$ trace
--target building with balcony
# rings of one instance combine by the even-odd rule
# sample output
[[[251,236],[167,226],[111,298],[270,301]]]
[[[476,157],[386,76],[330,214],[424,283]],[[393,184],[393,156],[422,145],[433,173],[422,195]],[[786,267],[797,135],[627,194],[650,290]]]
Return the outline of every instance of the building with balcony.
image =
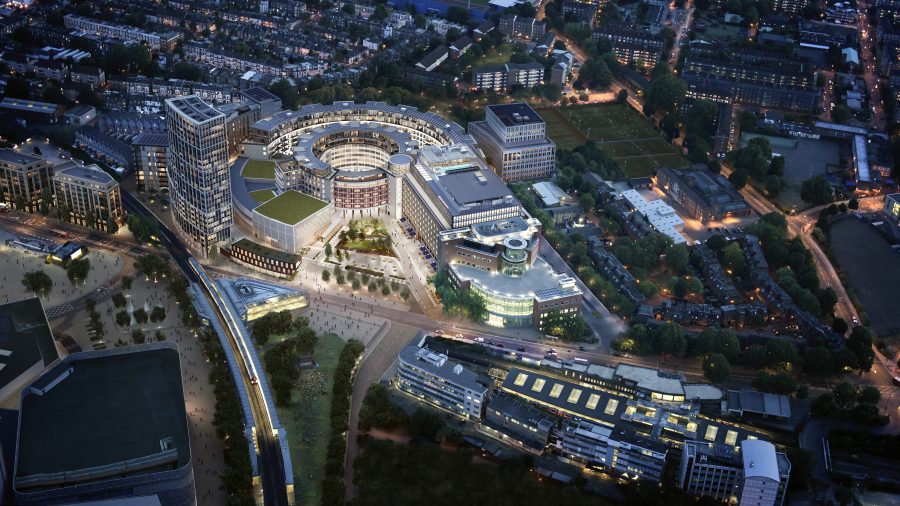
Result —
[[[229,172],[225,114],[215,109],[195,96],[168,99],[165,101],[169,143],[167,154],[169,184],[172,209],[179,233],[189,247],[203,257],[207,257],[213,249],[230,242],[233,221],[232,200]]]
[[[52,192],[53,165],[50,161],[38,156],[20,153],[11,149],[0,149],[0,201],[12,207],[29,212],[35,212],[39,210],[44,191],[48,190]]]
[[[116,229],[122,222],[124,217],[119,186],[113,177],[95,165],[83,166],[70,162],[57,168],[53,179],[56,207],[63,213],[68,213],[70,221],[80,225],[105,231],[109,230],[114,223]]]

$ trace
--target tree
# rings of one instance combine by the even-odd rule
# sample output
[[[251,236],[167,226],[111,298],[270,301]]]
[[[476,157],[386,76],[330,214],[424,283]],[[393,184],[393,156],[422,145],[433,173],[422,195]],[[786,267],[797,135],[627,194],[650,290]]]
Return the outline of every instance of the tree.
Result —
[[[803,182],[801,186],[801,198],[803,201],[813,205],[824,205],[832,201],[833,190],[830,184],[821,176],[817,176]]]
[[[323,270],[321,276],[323,281],[327,283],[330,280],[331,274],[328,270]]]
[[[854,198],[847,203],[849,209],[854,210],[858,210],[859,208],[859,203],[858,199]]]
[[[744,272],[745,268],[745,261],[742,249],[738,242],[733,242],[723,249],[723,264],[731,273],[740,274]]]
[[[135,344],[143,344],[145,341],[145,337],[144,333],[142,329],[135,329],[133,330],[132,331],[132,339]]]
[[[409,299],[411,293],[408,287],[404,286],[401,291],[400,294],[401,298],[405,301]]]
[[[872,386],[866,386],[859,392],[858,397],[858,402],[862,404],[872,405],[876,405],[880,402],[881,398],[881,394],[879,390]]]
[[[781,176],[775,175],[770,175],[766,177],[765,186],[765,191],[768,197],[773,198],[777,197],[781,192],[784,188],[785,184]]]
[[[873,339],[868,327],[856,326],[851,332],[847,342],[847,349],[851,351],[857,358],[857,368],[861,371],[866,372],[870,370],[874,359],[874,353],[872,350]]]
[[[671,278],[668,286],[670,291],[675,298],[679,299],[683,299],[687,295],[688,291],[688,286],[687,282],[684,278],[675,276]]]
[[[129,276],[123,276],[122,279],[122,286],[123,290],[127,291],[131,289],[133,283],[133,279]]]
[[[765,346],[766,353],[770,364],[781,367],[796,362],[798,357],[796,348],[788,339],[776,338],[768,341]]]
[[[857,398],[857,392],[854,386],[847,382],[840,382],[833,388],[832,393],[834,403],[839,407],[843,409],[850,409],[856,404]]]
[[[739,190],[745,187],[749,180],[749,176],[747,172],[739,169],[735,169],[729,176],[729,180],[734,187]]]
[[[676,323],[666,323],[659,328],[659,332],[658,343],[659,353],[671,355],[678,357],[684,357],[687,347],[687,342],[683,327]]]
[[[67,269],[67,277],[73,285],[76,285],[84,282],[88,275],[91,267],[89,258],[79,258],[69,262]]]
[[[688,248],[684,243],[670,246],[666,252],[665,263],[671,270],[678,274],[682,274],[686,271],[689,258]]]
[[[811,375],[818,376],[826,376],[832,374],[834,370],[833,358],[830,351],[822,345],[808,348],[804,353],[803,358],[803,363],[804,371]]]
[[[51,192],[49,188],[44,188],[42,193],[42,197],[39,211],[41,214],[46,216],[49,212],[52,205],[52,196]],[[36,145],[34,149],[39,149]]]
[[[709,237],[706,241],[706,246],[713,250],[717,252],[723,250],[727,246],[727,242],[724,236],[720,234],[716,234]]]
[[[668,112],[673,112],[677,111],[687,91],[687,86],[683,81],[666,73],[666,75],[654,76],[647,91],[647,103],[657,110]]]
[[[783,176],[784,174],[785,160],[783,156],[773,156],[770,163],[768,171],[768,176]]]
[[[705,377],[714,383],[720,383],[726,380],[730,375],[730,365],[725,356],[719,353],[711,353],[703,360],[703,368]]]
[[[367,288],[370,293],[374,293],[378,288],[377,282],[373,280],[371,281],[370,281],[367,287]]]
[[[38,295],[45,296],[49,294],[53,286],[53,281],[44,271],[32,271],[24,274],[21,282],[26,289]]]
[[[627,103],[628,95],[628,94],[627,90],[623,88],[617,93],[617,97],[616,99],[617,103],[622,104],[623,104]]]
[[[137,258],[134,263],[135,268],[149,279],[152,277],[155,283],[160,277],[167,277],[170,273],[170,268],[168,263],[159,256],[151,254],[146,254]]]
[[[297,88],[284,78],[270,85],[269,90],[270,91],[281,98],[283,105],[286,109],[294,109],[298,107],[300,103],[300,96]]]
[[[729,363],[736,363],[740,355],[741,350],[739,341],[734,331],[730,329],[708,328],[701,332],[697,337],[694,347],[695,353],[700,355],[716,353],[724,356]]]
[[[115,234],[118,232],[119,228],[117,221],[112,217],[109,217],[106,224],[107,232],[107,233],[111,234]]]
[[[849,329],[847,322],[843,318],[837,317],[832,321],[832,331],[838,334],[844,335]]]
[[[853,114],[851,110],[847,106],[840,104],[835,107],[832,112],[832,120],[837,123],[846,123],[852,118]]]

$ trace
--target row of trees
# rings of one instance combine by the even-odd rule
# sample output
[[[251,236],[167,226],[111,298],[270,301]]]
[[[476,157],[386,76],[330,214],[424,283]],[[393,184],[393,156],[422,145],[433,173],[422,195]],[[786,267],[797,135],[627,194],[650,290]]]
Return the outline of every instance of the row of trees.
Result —
[[[325,475],[322,486],[322,505],[342,505],[345,491],[344,476],[344,468],[347,444],[346,435],[349,425],[350,398],[352,393],[353,374],[357,363],[365,348],[363,344],[355,339],[351,339],[344,346],[338,359],[334,374],[332,393],[331,418],[330,436],[327,448]]]
[[[884,425],[890,420],[879,412],[878,405],[881,399],[881,394],[877,388],[870,386],[859,388],[847,382],[841,382],[834,386],[831,392],[827,392],[814,399],[811,408],[812,415],[817,417],[832,418],[844,418],[859,423],[875,425]]]
[[[287,334],[293,328],[299,330],[306,326],[303,322],[306,318],[298,318],[295,322],[292,318],[290,311],[285,310],[278,312],[271,312],[253,321],[251,328],[251,333],[257,345],[262,346],[267,343],[271,335]]]

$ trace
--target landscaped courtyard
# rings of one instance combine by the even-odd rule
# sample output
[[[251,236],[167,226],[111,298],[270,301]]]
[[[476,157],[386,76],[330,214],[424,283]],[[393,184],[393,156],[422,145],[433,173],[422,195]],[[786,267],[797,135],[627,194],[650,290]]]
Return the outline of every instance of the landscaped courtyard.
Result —
[[[341,232],[337,249],[344,250],[350,250],[362,253],[374,254],[386,256],[394,256],[389,236],[387,230],[381,220],[371,219],[352,220],[349,222],[348,230]]]
[[[558,108],[538,108],[538,112],[547,124],[547,134],[557,145],[558,149],[573,149],[586,143],[590,140],[596,142],[602,150],[611,156],[625,172],[626,177],[639,177],[652,175],[659,166],[679,168],[688,166],[689,162],[678,150],[663,138],[636,112],[626,105],[620,104],[593,104]]]

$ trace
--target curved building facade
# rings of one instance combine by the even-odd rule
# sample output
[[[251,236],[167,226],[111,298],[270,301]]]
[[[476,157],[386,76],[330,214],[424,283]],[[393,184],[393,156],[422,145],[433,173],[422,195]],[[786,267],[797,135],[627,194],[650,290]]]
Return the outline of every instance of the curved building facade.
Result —
[[[276,171],[276,185],[279,192],[295,190],[332,204],[336,210],[364,214],[384,212],[395,216],[399,214],[400,189],[403,175],[408,172],[419,149],[423,146],[461,144],[474,146],[474,140],[458,125],[430,112],[423,112],[411,106],[394,106],[379,102],[356,103],[352,102],[338,102],[328,105],[309,105],[295,111],[282,111],[251,126],[251,141],[245,145],[245,151],[257,157],[289,157],[287,162],[278,164]]]

